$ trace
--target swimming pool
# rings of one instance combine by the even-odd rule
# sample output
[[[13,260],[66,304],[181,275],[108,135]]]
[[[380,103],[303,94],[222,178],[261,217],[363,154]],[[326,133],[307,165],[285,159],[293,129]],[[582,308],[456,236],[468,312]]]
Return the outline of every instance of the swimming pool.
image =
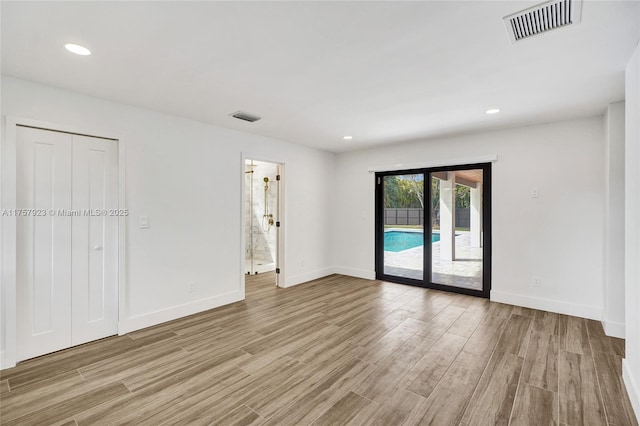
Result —
[[[384,251],[398,252],[423,245],[423,232],[418,232],[389,231],[384,233]],[[432,242],[436,242],[440,240],[440,233],[432,232]]]

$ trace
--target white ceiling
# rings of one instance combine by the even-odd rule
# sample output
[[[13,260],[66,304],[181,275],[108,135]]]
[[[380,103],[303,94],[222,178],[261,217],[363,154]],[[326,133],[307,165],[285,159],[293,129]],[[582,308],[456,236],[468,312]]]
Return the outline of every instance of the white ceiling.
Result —
[[[640,37],[640,1],[585,1],[581,24],[554,31],[511,45],[501,17],[536,4],[540,1],[297,2],[2,2],[2,73],[120,102],[336,152],[383,144],[486,129],[508,127],[601,114],[608,103],[624,99],[624,67]],[[75,56],[62,48],[69,41],[91,48],[93,55],[86,57]],[[229,114],[241,109],[264,117],[252,124],[233,119]],[[501,114],[485,115],[486,108],[501,107]],[[353,141],[343,141],[343,135],[353,135]]]

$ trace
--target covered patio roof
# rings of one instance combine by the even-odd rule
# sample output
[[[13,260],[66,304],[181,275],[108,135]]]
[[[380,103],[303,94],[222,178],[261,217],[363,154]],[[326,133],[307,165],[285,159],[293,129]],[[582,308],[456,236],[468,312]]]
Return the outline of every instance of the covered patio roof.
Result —
[[[478,183],[483,183],[483,173],[482,169],[473,169],[471,170],[457,170],[453,172],[440,172],[432,173],[432,177],[442,180],[448,180],[448,173],[453,173],[455,176],[455,180],[456,184],[467,186],[471,188],[476,188]]]

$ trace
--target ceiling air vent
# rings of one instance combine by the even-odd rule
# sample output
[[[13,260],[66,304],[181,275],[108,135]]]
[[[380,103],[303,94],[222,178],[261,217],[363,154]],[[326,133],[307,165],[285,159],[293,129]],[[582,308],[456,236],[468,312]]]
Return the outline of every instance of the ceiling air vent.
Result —
[[[238,111],[229,115],[233,117],[242,120],[250,122],[254,122],[259,120],[262,118],[261,117],[242,111]]]
[[[504,17],[505,25],[512,43],[558,28],[579,23],[581,19],[582,0],[552,0]]]

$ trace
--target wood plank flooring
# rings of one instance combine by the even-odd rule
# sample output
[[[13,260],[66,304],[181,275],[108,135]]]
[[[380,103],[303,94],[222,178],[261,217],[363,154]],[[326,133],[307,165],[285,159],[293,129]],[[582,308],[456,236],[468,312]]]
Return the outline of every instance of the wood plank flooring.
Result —
[[[491,302],[482,299],[395,284],[335,275],[287,289],[275,288],[273,273],[247,277],[247,300],[119,337],[109,338],[20,363],[0,374],[0,424],[5,425],[98,425],[125,424],[148,425],[420,425],[637,425],[621,376],[621,360],[624,355],[624,340],[606,337],[599,322]]]

